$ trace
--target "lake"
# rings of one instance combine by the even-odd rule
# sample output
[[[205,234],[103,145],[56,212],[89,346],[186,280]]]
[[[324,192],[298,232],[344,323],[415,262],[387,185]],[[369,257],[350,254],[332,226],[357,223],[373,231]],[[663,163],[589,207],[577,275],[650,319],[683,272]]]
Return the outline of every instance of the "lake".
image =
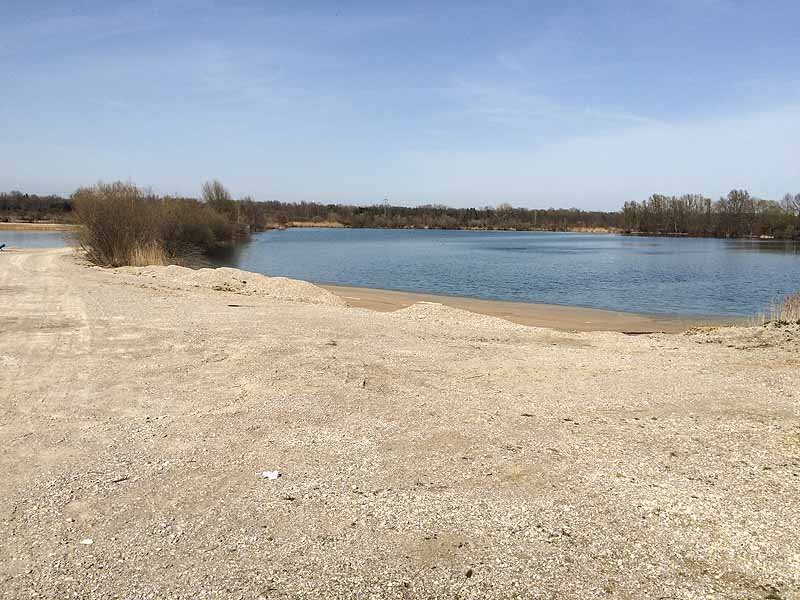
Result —
[[[5,230],[0,230],[0,244],[6,244],[7,248],[52,248],[63,247],[66,243],[65,232],[43,231]]]
[[[566,233],[299,228],[258,234],[215,263],[251,271],[324,283],[491,299],[576,306],[654,314],[736,316],[752,316],[780,295],[800,290],[800,245],[794,243],[700,238],[668,238]]]
[[[491,299],[565,305],[654,314],[724,316],[752,316],[780,295],[800,290],[800,244],[773,241],[640,237],[594,234],[467,231],[340,229],[296,229],[260,233],[214,260],[212,264],[324,283]],[[64,234],[57,232],[0,231],[0,242],[11,248],[57,247],[65,245]]]

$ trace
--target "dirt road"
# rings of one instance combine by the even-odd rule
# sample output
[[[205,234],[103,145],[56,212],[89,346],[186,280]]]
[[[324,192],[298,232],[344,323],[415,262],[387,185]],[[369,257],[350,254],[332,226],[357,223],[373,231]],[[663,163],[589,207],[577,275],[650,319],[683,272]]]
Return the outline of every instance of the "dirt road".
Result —
[[[396,313],[379,313],[323,301],[269,297],[270,285],[208,286],[192,279],[90,268],[64,250],[7,252],[0,262],[0,598],[421,598],[800,598],[800,333],[797,328],[732,329],[681,335],[626,336],[618,333],[567,333],[531,328],[434,304],[418,304]],[[275,481],[261,476],[268,469],[282,473]]]

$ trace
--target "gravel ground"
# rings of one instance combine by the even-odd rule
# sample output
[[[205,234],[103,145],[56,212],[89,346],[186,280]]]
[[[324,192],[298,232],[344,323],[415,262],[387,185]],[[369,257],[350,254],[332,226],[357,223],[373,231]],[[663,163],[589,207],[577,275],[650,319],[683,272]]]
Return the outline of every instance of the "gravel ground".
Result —
[[[196,274],[169,269],[131,271],[90,268],[63,250],[10,252],[0,255],[0,558],[0,598],[662,598],[800,598],[800,328],[702,329],[679,335],[568,333],[528,327],[435,304],[418,304],[393,314],[350,308],[311,285],[238,273]],[[275,481],[261,475],[270,469],[282,473]]]

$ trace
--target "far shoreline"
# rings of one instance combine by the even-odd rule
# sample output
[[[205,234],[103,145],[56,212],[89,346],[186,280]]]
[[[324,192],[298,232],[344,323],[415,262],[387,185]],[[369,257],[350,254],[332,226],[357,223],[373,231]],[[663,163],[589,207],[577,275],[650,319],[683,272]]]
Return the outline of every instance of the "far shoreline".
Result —
[[[369,229],[389,231],[453,231],[476,232],[525,233],[576,234],[589,234],[628,237],[644,237],[678,239],[715,239],[731,241],[744,241],[766,243],[781,243],[800,244],[800,239],[769,236],[754,236],[729,237],[701,234],[658,232],[647,232],[609,227],[573,227],[554,229],[537,228],[533,229],[477,227],[455,227],[451,228],[429,227],[357,227],[332,221],[293,221],[284,226],[272,222],[262,229],[252,230],[249,235],[294,229]],[[77,225],[70,223],[61,223],[49,221],[36,221],[6,222],[0,221],[0,231],[57,232],[67,232],[77,230]]]
[[[0,231],[18,231],[41,232],[63,232],[72,231],[76,229],[75,225],[65,223],[43,222],[0,222]]]

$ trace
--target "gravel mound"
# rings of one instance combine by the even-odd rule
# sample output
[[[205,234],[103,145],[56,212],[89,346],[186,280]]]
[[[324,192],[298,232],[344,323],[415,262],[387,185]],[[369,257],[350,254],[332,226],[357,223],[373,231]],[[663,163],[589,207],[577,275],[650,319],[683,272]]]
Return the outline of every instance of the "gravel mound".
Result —
[[[113,269],[117,273],[146,278],[166,287],[183,288],[195,287],[250,296],[257,296],[273,298],[279,300],[333,306],[346,306],[344,300],[326,290],[307,282],[281,277],[272,277],[228,267],[192,269],[175,265],[168,266],[124,267]]]

